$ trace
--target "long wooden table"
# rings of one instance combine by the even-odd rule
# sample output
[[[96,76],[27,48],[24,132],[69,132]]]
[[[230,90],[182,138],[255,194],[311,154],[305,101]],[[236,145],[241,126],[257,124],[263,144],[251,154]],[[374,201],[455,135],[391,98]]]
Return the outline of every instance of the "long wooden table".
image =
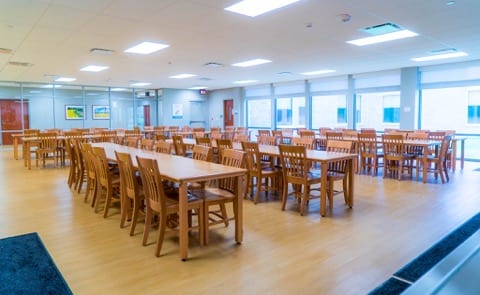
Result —
[[[187,193],[187,183],[207,181],[229,177],[237,177],[236,197],[233,204],[235,212],[235,241],[240,244],[243,240],[243,188],[242,184],[247,172],[247,169],[236,168],[208,162],[172,155],[157,153],[111,143],[94,143],[91,145],[104,148],[108,159],[116,161],[115,151],[130,153],[135,166],[136,164],[136,156],[157,159],[161,175],[167,180],[178,183],[179,187],[179,238],[180,258],[185,261],[188,257],[188,215],[187,204],[188,200]]]
[[[357,154],[330,152],[315,150],[307,150],[306,158],[315,162],[320,163],[321,175],[320,202],[320,212],[321,216],[326,216],[327,192],[327,179],[329,163],[337,161],[346,160],[348,164],[347,171],[347,182],[348,186],[347,195],[347,204],[352,208],[354,204],[354,164]],[[263,145],[259,145],[259,153],[275,157],[279,157],[280,154],[278,146]]]

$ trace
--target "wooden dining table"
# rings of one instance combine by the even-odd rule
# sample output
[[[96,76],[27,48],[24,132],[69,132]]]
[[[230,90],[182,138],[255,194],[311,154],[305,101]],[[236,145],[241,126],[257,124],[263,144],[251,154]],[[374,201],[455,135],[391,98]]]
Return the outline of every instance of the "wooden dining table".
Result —
[[[354,204],[354,165],[357,154],[335,152],[331,152],[316,150],[311,150],[307,149],[306,154],[307,159],[320,164],[321,173],[320,202],[320,213],[322,217],[326,216],[327,192],[327,180],[329,163],[338,161],[347,160],[347,205],[352,208]],[[279,147],[271,145],[259,145],[259,152],[262,154],[274,157],[280,157]],[[235,143],[233,148],[238,148],[237,143]]]
[[[194,160],[190,158],[148,151],[111,143],[92,143],[92,146],[103,147],[109,160],[116,161],[115,151],[127,153],[131,155],[134,165],[137,165],[135,156],[156,159],[159,166],[160,174],[167,180],[177,183],[179,186],[179,239],[180,257],[184,262],[188,257],[188,212],[187,208],[188,196],[187,187],[188,183],[199,182],[206,182],[213,180],[229,177],[236,177],[236,196],[233,204],[235,212],[235,240],[239,245],[243,240],[243,193],[244,189],[243,184],[247,173],[246,169],[231,167],[209,162]]]

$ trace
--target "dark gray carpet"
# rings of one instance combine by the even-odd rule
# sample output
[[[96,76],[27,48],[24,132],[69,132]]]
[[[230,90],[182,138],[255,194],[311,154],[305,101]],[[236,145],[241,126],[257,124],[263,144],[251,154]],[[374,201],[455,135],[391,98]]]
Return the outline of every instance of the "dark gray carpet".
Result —
[[[37,233],[31,233],[22,235],[0,239],[0,294],[73,294],[48,252]]]

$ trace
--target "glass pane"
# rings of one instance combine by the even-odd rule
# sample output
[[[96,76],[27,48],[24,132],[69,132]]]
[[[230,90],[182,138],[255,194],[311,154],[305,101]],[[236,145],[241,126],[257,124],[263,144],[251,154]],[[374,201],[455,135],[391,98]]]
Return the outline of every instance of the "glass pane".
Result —
[[[272,125],[271,112],[271,99],[261,99],[257,100],[247,100],[247,120],[248,126],[246,127],[253,128],[266,128],[271,129]]]
[[[357,118],[358,122],[356,127],[357,129],[366,128],[374,128],[381,131],[387,128],[399,128],[400,126],[399,122],[400,118],[400,94],[397,90],[393,92],[377,92],[356,94]]]
[[[29,125],[29,129],[38,129],[42,130],[44,129],[55,128],[54,123],[53,91],[53,88],[49,88],[44,84],[23,84],[23,92],[24,98],[28,103]],[[61,112],[64,120],[64,109],[62,109]]]
[[[135,125],[134,121],[133,104],[133,89],[121,88],[112,88],[110,93],[111,101],[110,111],[111,129],[132,129]]]
[[[305,127],[306,118],[305,117],[305,97],[294,97],[290,98],[276,98],[276,111],[275,109],[276,116],[276,122],[277,128],[290,128]]]
[[[136,99],[136,122],[135,126],[139,126],[142,130],[146,126],[153,126],[157,125],[157,102],[156,93],[150,90],[143,90],[135,89]]]
[[[110,114],[108,92],[108,88],[100,87],[85,87],[84,91],[85,93],[85,102],[87,115],[85,121],[85,128],[110,128]]]
[[[317,129],[321,127],[329,127],[333,128],[338,127],[346,127],[347,119],[346,97],[344,94],[334,95],[312,96],[312,129]]]

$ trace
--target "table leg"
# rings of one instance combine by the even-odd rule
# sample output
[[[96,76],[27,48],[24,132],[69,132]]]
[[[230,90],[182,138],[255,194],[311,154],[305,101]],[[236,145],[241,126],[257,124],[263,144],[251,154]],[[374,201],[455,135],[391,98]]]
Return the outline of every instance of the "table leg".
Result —
[[[349,165],[348,178],[348,198],[349,204],[348,204],[350,208],[353,208],[354,202],[354,177],[355,173],[354,168],[354,159],[352,159],[348,161]]]
[[[244,180],[244,176],[238,176],[237,178],[236,191],[236,199],[234,200],[235,220],[235,239],[237,243],[237,244],[241,244],[243,240],[243,194],[244,196],[243,190],[244,186],[243,184]]]
[[[322,164],[321,162],[321,188],[320,203],[321,201],[320,208],[320,213],[323,218],[326,214],[326,207],[327,199],[326,201],[327,187],[327,180],[328,168],[328,164],[327,162],[323,162]]]
[[[18,137],[14,136],[13,139],[13,145],[14,159],[17,160],[18,160]]]
[[[184,262],[188,257],[188,208],[187,204],[188,200],[187,191],[187,183],[180,183],[179,188],[179,239],[180,257]]]
[[[451,165],[452,172],[455,172],[456,168],[456,164],[457,148],[457,142],[459,142],[455,139],[452,139],[452,153],[450,161],[450,165]]]
[[[428,148],[424,148],[425,152],[423,154],[423,160],[422,179],[423,183],[426,183],[427,179],[428,161]]]

